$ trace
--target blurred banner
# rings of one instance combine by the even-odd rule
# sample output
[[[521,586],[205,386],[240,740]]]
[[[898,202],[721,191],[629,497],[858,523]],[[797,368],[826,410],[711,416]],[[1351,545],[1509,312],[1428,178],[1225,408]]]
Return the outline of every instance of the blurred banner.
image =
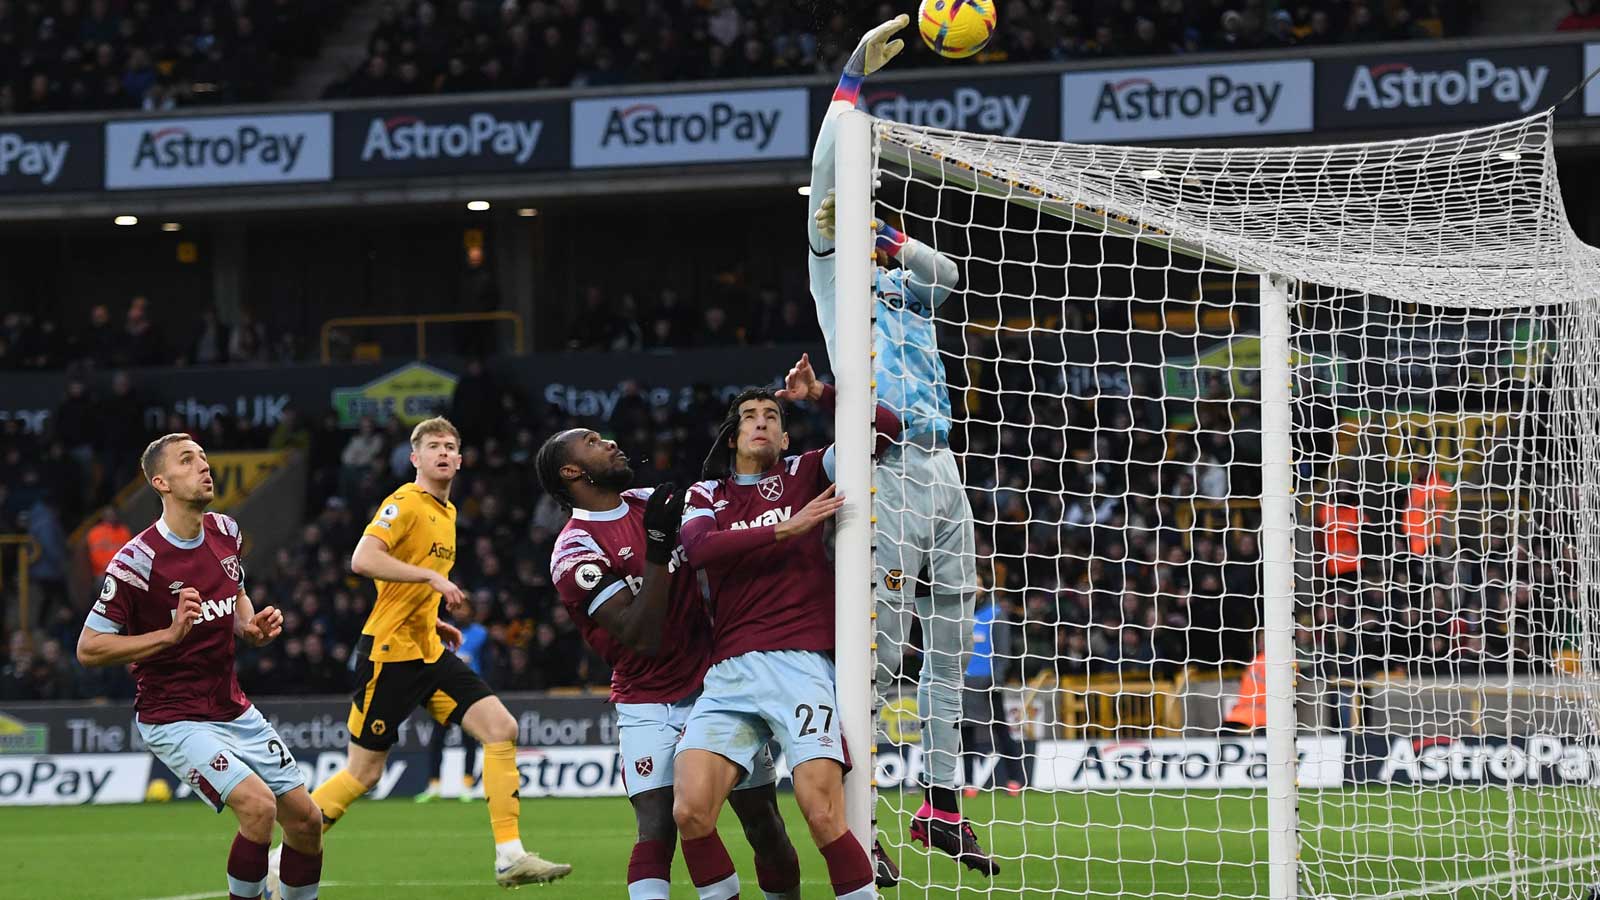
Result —
[[[236,507],[288,459],[288,451],[226,451],[208,454],[207,458],[211,468],[216,496],[208,509],[217,512],[226,512]]]
[[[353,427],[364,414],[384,422],[391,415],[410,423],[438,411],[448,412],[465,361],[441,356],[425,364],[406,362],[314,366],[131,369],[134,391],[129,401],[140,407],[149,430],[163,429],[174,414],[194,432],[204,431],[217,416],[234,417],[243,427],[273,429],[292,407],[306,427],[326,412],[337,412],[343,427]],[[687,409],[701,388],[720,404],[750,385],[776,385],[802,351],[822,361],[822,347],[787,345],[778,347],[714,349],[661,353],[572,352],[497,358],[491,366],[492,389],[511,390],[530,400],[535,407],[551,406],[579,416],[609,418],[619,405],[641,403],[650,408]],[[29,434],[46,431],[70,377],[60,372],[8,372],[6,391],[0,393],[0,421],[18,419]],[[109,372],[84,376],[102,399],[110,400]]]
[[[94,124],[64,124],[60,125],[13,125],[0,128],[0,194],[99,191],[103,183],[102,156],[102,128]]]

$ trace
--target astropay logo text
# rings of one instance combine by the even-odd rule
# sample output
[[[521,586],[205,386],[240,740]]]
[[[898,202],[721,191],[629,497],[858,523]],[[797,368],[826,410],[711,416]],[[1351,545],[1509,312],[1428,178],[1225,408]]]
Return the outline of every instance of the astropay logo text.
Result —
[[[1129,121],[1211,117],[1225,111],[1263,123],[1271,117],[1284,87],[1278,82],[1237,81],[1224,73],[1206,78],[1203,84],[1191,86],[1165,86],[1143,76],[1104,84],[1095,107],[1094,118],[1097,122],[1106,117],[1121,121]]]
[[[1349,112],[1362,109],[1387,110],[1401,108],[1416,109],[1440,106],[1474,105],[1483,102],[1511,104],[1524,113],[1530,112],[1538,102],[1550,73],[1549,66],[1501,66],[1490,59],[1475,57],[1464,60],[1460,65],[1438,69],[1419,69],[1406,61],[1356,67],[1346,91],[1343,107]]]
[[[459,159],[488,155],[512,158],[518,165],[528,163],[534,155],[543,129],[543,122],[537,119],[523,121],[499,118],[490,112],[473,112],[464,123],[434,124],[414,115],[395,116],[385,119],[375,118],[369,123],[360,159],[408,160]]]
[[[225,135],[196,135],[182,126],[149,129],[142,137],[133,160],[133,168],[175,169],[237,166],[245,168],[265,166],[286,174],[295,168],[305,141],[305,134],[293,132],[273,133],[251,125],[243,125]]]
[[[641,103],[613,110],[601,140],[601,147],[610,147],[615,143],[632,146],[714,143],[730,140],[753,145],[757,150],[764,150],[773,137],[781,112],[775,109],[742,109],[730,103],[717,101],[710,104],[702,111],[677,113],[666,111],[653,103]]]
[[[44,185],[52,185],[61,172],[70,148],[69,141],[31,141],[14,132],[2,132],[0,136],[0,177],[15,172],[21,175],[36,178]]]
[[[913,99],[893,89],[868,94],[865,99],[866,109],[874,116],[906,124],[967,131],[975,130],[1012,136],[1019,135],[1032,100],[1028,95],[988,94],[977,88],[959,86],[947,97]]]

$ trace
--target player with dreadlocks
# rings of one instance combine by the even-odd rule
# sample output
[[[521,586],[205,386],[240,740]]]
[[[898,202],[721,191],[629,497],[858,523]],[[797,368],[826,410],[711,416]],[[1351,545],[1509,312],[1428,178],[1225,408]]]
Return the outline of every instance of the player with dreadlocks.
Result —
[[[696,579],[686,566],[678,535],[685,494],[669,483],[653,489],[630,489],[634,474],[617,445],[588,429],[570,429],[550,437],[536,454],[535,467],[543,489],[572,512],[557,539],[549,567],[560,598],[590,645],[612,666],[612,700],[616,705],[625,784],[637,821],[637,837],[626,872],[630,900],[652,900],[669,896],[669,872],[677,835],[673,819],[674,749],[710,661],[711,629]],[[759,884],[767,898],[799,897],[799,863],[777,808],[774,765],[769,753],[757,756],[731,801],[755,853]]]

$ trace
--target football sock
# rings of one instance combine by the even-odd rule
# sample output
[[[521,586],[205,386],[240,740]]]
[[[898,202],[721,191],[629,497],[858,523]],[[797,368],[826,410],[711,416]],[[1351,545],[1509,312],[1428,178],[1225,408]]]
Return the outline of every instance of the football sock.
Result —
[[[953,823],[958,823],[962,820],[959,812],[940,809],[926,801],[915,814],[915,818],[935,820]]]
[[[347,769],[342,769],[311,793],[312,799],[322,811],[324,834],[333,827],[351,804],[365,794],[367,790]]]
[[[642,840],[635,843],[630,859],[627,874],[629,900],[666,900],[670,893],[670,872],[673,844],[658,840]]]
[[[756,856],[755,865],[759,886],[768,899],[798,896],[797,890],[800,880],[800,871],[797,856],[792,846],[788,846],[786,858],[771,860]]]
[[[740,888],[732,861],[716,830],[699,839],[685,839],[681,841],[687,868],[701,900],[727,900],[738,897]]]
[[[520,844],[519,820],[520,810],[520,777],[516,764],[515,744],[510,741],[483,744],[482,783],[488,806],[491,825],[496,846],[516,841]]]
[[[285,843],[280,864],[280,892],[273,900],[317,900],[323,857],[320,852],[314,855],[306,854]]]
[[[960,810],[957,791],[953,788],[929,787],[927,793],[927,804],[934,810],[959,815]]]
[[[265,890],[268,865],[269,843],[258,843],[247,838],[242,833],[236,835],[228,856],[227,871],[229,900],[258,900]]]
[[[852,832],[847,831],[821,850],[836,897],[855,899],[872,897],[871,887],[874,881],[874,873],[871,860]]]

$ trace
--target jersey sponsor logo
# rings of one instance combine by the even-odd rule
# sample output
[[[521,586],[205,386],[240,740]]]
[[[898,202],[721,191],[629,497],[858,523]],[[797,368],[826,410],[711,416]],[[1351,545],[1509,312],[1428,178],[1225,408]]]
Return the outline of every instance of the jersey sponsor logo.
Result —
[[[453,546],[443,544],[439,542],[433,542],[427,555],[452,561],[455,559],[456,552]]]
[[[769,502],[774,502],[781,498],[784,491],[784,486],[781,476],[773,475],[762,479],[757,485],[757,490],[761,497]]]
[[[1392,62],[1356,68],[1346,89],[1344,106],[1347,111],[1359,110],[1422,109],[1438,106],[1476,105],[1488,101],[1514,105],[1523,113],[1529,112],[1538,101],[1550,74],[1549,66],[1501,66],[1489,59],[1475,57],[1462,61],[1461,65],[1419,70],[1409,62]]]
[[[243,574],[242,565],[236,555],[225,558],[220,562],[229,579],[235,582],[241,582]]]
[[[791,505],[768,510],[755,518],[744,522],[735,522],[729,526],[729,530],[740,530],[778,524],[791,518]]]
[[[649,777],[654,771],[653,757],[645,756],[634,761],[634,768],[640,777]]]
[[[591,590],[599,584],[603,576],[600,566],[593,563],[585,563],[577,568],[573,578],[579,587],[585,590]]]
[[[201,602],[201,622],[209,622],[226,617],[233,617],[235,610],[236,597],[231,596],[218,600],[206,600]],[[169,611],[169,616],[175,619],[176,609]]]

